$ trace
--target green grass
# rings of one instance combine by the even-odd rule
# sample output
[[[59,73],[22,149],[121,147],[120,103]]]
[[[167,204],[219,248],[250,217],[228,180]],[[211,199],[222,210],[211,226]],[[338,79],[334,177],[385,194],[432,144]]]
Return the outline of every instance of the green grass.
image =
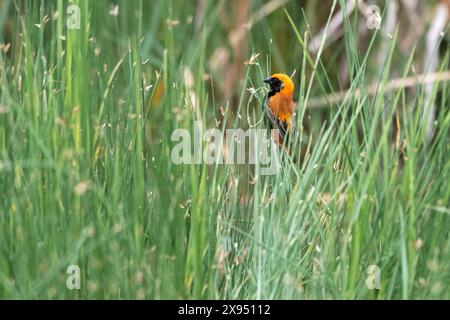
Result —
[[[234,83],[235,92],[220,92],[226,81],[222,73],[212,67],[212,55],[219,46],[229,49],[228,31],[221,22],[222,13],[230,10],[225,1],[208,1],[203,23],[196,31],[195,22],[196,1],[106,1],[73,1],[81,7],[81,30],[66,29],[68,1],[3,1],[1,5],[12,15],[0,15],[0,25],[12,24],[11,51],[0,53],[0,242],[0,298],[63,299],[97,298],[140,299],[198,298],[251,299],[426,299],[450,298],[450,182],[450,120],[448,83],[437,83],[432,99],[439,107],[434,140],[428,141],[422,116],[425,100],[422,86],[385,92],[384,88],[391,78],[415,75],[414,64],[423,57],[422,42],[406,55],[399,49],[397,32],[390,39],[372,30],[367,43],[359,39],[357,32],[361,17],[358,13],[345,20],[344,40],[333,44],[319,56],[310,56],[306,50],[308,23],[319,23],[312,3],[302,10],[295,1],[256,22],[248,32],[245,60],[254,52],[260,53],[257,64],[244,65],[242,60],[232,62],[243,67],[244,81]],[[193,132],[194,120],[201,120],[205,128],[249,128],[249,123],[261,126],[263,88],[253,96],[246,89],[263,87],[262,78],[279,70],[291,74],[294,69],[298,112],[293,159],[284,155],[280,174],[261,177],[258,165],[175,165],[171,159],[173,129],[182,128]],[[336,65],[341,57],[347,58],[350,86],[350,100],[320,108],[305,108],[312,97],[341,90]],[[81,268],[81,290],[66,289],[67,267],[74,264]],[[369,265],[378,265],[381,272],[381,290],[369,290],[366,284]],[[375,60],[382,41],[390,41],[385,63],[381,67]],[[367,94],[369,84],[380,83],[376,97]],[[448,70],[448,50],[442,53],[441,70]],[[109,15],[110,7],[117,3],[121,7],[117,17]],[[263,6],[263,1],[252,2],[252,14]],[[189,68],[193,82],[185,80]],[[326,6],[327,19],[333,6]],[[220,109],[229,110],[222,117]]]

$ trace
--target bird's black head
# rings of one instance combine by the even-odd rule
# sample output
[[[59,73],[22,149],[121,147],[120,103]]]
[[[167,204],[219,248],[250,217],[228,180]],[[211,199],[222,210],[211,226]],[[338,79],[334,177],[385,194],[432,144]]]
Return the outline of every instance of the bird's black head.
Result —
[[[279,92],[283,89],[284,85],[284,84],[281,80],[276,77],[272,77],[274,76],[270,77],[269,77],[263,80],[265,83],[269,84],[270,88],[269,96],[273,95]]]

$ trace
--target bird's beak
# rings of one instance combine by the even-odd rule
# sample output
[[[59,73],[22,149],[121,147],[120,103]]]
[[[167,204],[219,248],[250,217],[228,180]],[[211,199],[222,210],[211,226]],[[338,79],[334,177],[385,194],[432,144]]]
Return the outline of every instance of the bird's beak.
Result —
[[[271,84],[272,78],[270,77],[267,78],[262,81],[266,83],[268,84]]]

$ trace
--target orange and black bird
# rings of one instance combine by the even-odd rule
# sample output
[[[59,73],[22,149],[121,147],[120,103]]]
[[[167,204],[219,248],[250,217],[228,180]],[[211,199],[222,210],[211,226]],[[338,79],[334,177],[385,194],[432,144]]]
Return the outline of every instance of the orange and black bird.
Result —
[[[293,117],[294,109],[293,95],[294,91],[294,84],[292,80],[288,75],[282,74],[274,74],[262,81],[270,85],[270,89],[265,102],[265,110],[269,123],[270,129],[275,129],[279,132],[272,138],[280,145],[288,146],[288,137],[291,130],[291,122]]]

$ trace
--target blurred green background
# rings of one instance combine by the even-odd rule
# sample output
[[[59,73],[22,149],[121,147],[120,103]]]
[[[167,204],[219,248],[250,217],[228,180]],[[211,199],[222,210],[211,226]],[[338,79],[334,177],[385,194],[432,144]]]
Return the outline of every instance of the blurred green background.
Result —
[[[24,299],[166,299],[201,298],[218,299],[449,299],[450,220],[449,149],[450,118],[448,90],[448,1],[291,1],[287,0],[177,1],[0,0],[0,291],[0,298]],[[283,153],[281,173],[263,177],[257,165],[175,165],[171,158],[173,130],[181,128],[194,132],[194,121],[202,121],[203,128],[263,128],[264,78],[277,71],[292,75],[296,86],[295,97],[297,112],[292,156]],[[68,9],[71,3],[79,7],[79,29],[68,29],[67,20],[75,17]],[[71,264],[80,267],[80,289],[70,289],[73,274],[66,271]],[[371,28],[375,17],[381,28]]]

